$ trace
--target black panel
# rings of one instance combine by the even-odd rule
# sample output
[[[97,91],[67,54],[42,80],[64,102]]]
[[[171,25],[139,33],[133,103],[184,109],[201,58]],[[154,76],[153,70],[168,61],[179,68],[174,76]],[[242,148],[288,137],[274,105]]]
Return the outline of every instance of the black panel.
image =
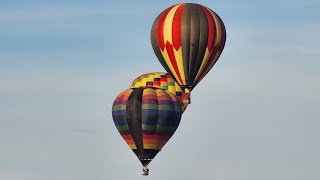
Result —
[[[157,154],[159,151],[160,150],[149,149],[145,149],[143,154],[142,154],[136,150],[133,150],[135,154],[136,154],[143,166],[147,166]]]
[[[191,8],[190,4],[186,4],[183,11],[182,15],[181,30],[181,41],[182,55],[184,70],[186,81],[187,83],[188,81],[189,71],[188,69],[189,65],[190,49],[190,45],[189,47],[190,41],[190,14]]]
[[[195,61],[193,73],[194,74],[190,75],[190,82],[192,82],[191,86],[192,85],[194,85],[194,80],[199,70],[203,60],[207,46],[208,40],[208,22],[207,17],[205,13],[200,6],[196,5],[199,17],[198,21],[200,22],[200,34],[198,52],[197,57]]]
[[[127,118],[129,130],[137,147],[137,151],[141,153],[143,153],[143,147],[142,128],[141,124],[142,104],[142,94],[144,89],[142,88],[137,88],[133,90],[133,91],[130,95],[127,103],[126,110],[127,114]]]
[[[188,70],[188,80],[186,84],[188,85],[192,85],[193,84],[192,79],[193,72],[195,71],[195,65],[198,54],[199,45],[200,35],[200,30],[199,15],[196,4],[195,6],[193,3],[191,6],[191,16],[190,23],[191,21],[190,28],[190,45],[189,43],[190,49],[189,63]]]

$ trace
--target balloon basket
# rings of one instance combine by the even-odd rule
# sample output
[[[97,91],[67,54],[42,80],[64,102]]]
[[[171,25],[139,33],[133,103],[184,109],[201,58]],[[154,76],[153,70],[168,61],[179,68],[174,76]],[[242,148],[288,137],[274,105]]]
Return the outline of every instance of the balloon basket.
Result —
[[[143,167],[142,174],[144,176],[148,176],[149,174],[149,169],[147,167]]]

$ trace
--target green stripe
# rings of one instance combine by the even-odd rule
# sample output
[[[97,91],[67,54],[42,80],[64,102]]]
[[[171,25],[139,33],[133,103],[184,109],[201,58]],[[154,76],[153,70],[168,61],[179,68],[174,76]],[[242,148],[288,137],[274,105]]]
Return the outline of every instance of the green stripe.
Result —
[[[163,110],[174,110],[172,105],[164,105],[150,104],[143,104],[142,107],[142,109],[151,109],[158,110],[156,109]],[[176,107],[176,109],[178,108],[180,107]]]
[[[142,129],[145,130],[156,130],[157,126],[158,125],[148,125],[142,124]]]
[[[158,105],[156,104],[142,104],[142,109],[158,109]]]
[[[175,86],[175,82],[168,82],[168,86]]]
[[[118,104],[120,105],[115,105],[112,107],[112,111],[121,110],[126,110],[126,105]]]
[[[117,127],[119,131],[125,131],[129,129],[128,125],[126,124],[127,125],[117,126]]]
[[[173,110],[172,107],[172,105],[158,105],[158,109],[161,110]]]

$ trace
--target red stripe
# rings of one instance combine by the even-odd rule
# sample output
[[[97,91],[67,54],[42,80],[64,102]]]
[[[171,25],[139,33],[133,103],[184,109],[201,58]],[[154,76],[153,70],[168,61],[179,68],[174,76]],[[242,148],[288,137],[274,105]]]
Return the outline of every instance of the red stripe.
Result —
[[[176,72],[177,75],[179,80],[181,81],[179,82],[183,82],[178,68],[176,60],[174,55],[173,46],[168,42],[167,41],[166,46],[167,52],[170,60],[175,72]]]
[[[172,137],[170,136],[162,135],[164,136],[158,135],[156,134],[154,138],[158,140],[166,142],[167,141]]]
[[[158,140],[167,141],[172,137],[170,136],[163,136],[165,135],[161,136],[156,134],[150,135],[143,134],[143,139],[150,140]]]
[[[186,4],[181,4],[177,10],[176,11],[173,18],[172,27],[172,34],[173,46],[177,51],[181,46],[181,23],[182,15],[185,5]]]
[[[122,105],[126,105],[129,97],[129,95],[125,94],[128,92],[125,91],[123,92],[122,93],[122,94],[118,96],[119,98],[118,100],[117,98],[117,103],[115,104],[119,105],[121,104]]]
[[[143,100],[147,99],[148,100],[157,100],[157,98],[156,94],[150,94],[152,93],[143,95]]]
[[[167,80],[166,76],[162,76],[160,79],[160,83],[161,82],[167,81]]]
[[[132,140],[133,139],[131,135],[131,134],[126,135],[122,134],[123,139],[126,140]]]
[[[218,15],[216,15],[216,13],[211,10],[206,9],[209,11],[213,14],[217,16],[221,27],[220,28],[222,29],[219,29],[222,33],[220,41],[220,44],[218,44],[213,47],[212,46],[212,51],[208,61],[200,75],[198,82],[205,76],[205,72],[209,70],[209,68],[211,68],[213,67],[209,65],[213,63],[211,62],[218,60],[214,58],[218,52],[221,53],[224,47],[225,41],[225,29],[224,24]],[[217,37],[217,28],[219,28],[215,26],[214,29],[213,36],[214,34],[214,38],[213,41],[215,41]],[[210,16],[212,16],[211,14]],[[215,25],[215,23],[213,24]]]
[[[153,139],[154,138],[154,134],[152,135],[143,134],[143,139]]]
[[[213,52],[210,54],[214,56],[218,53],[216,52],[222,53],[223,47],[224,49],[225,39],[225,31],[224,24],[220,18],[215,12],[211,11],[212,13],[212,14],[216,15],[220,24],[220,27],[219,31],[221,31],[220,43],[214,46],[213,48]],[[214,35],[217,36],[217,30],[218,32],[217,28],[219,27],[216,27],[215,30],[216,31]],[[210,58],[211,60],[214,58]],[[215,39],[217,38],[216,36]]]
[[[165,47],[164,37],[163,34],[164,24],[166,17],[168,13],[173,7],[173,6],[165,10],[161,16],[160,20],[159,21],[157,29],[158,39],[158,43],[161,50],[163,51]]]
[[[216,28],[215,25],[214,20],[211,13],[210,12],[207,8],[201,5],[200,5],[203,10],[205,13],[207,18],[208,26],[208,42],[207,47],[210,53],[210,51],[211,51],[214,44],[214,36]]]
[[[171,100],[169,95],[165,94],[166,95],[159,95],[158,98],[158,103],[160,106],[161,102],[159,101]]]

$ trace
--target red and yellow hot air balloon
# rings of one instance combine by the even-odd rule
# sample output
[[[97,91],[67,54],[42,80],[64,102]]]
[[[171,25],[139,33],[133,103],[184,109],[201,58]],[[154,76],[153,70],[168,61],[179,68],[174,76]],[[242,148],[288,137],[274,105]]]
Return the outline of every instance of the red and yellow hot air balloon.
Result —
[[[162,65],[167,71],[187,93],[189,92],[198,84],[214,65],[222,52],[226,41],[226,32],[224,24],[220,17],[212,10],[200,4],[188,3],[182,3],[170,7],[162,12],[155,20],[152,26],[151,35],[151,41],[154,52]]]

